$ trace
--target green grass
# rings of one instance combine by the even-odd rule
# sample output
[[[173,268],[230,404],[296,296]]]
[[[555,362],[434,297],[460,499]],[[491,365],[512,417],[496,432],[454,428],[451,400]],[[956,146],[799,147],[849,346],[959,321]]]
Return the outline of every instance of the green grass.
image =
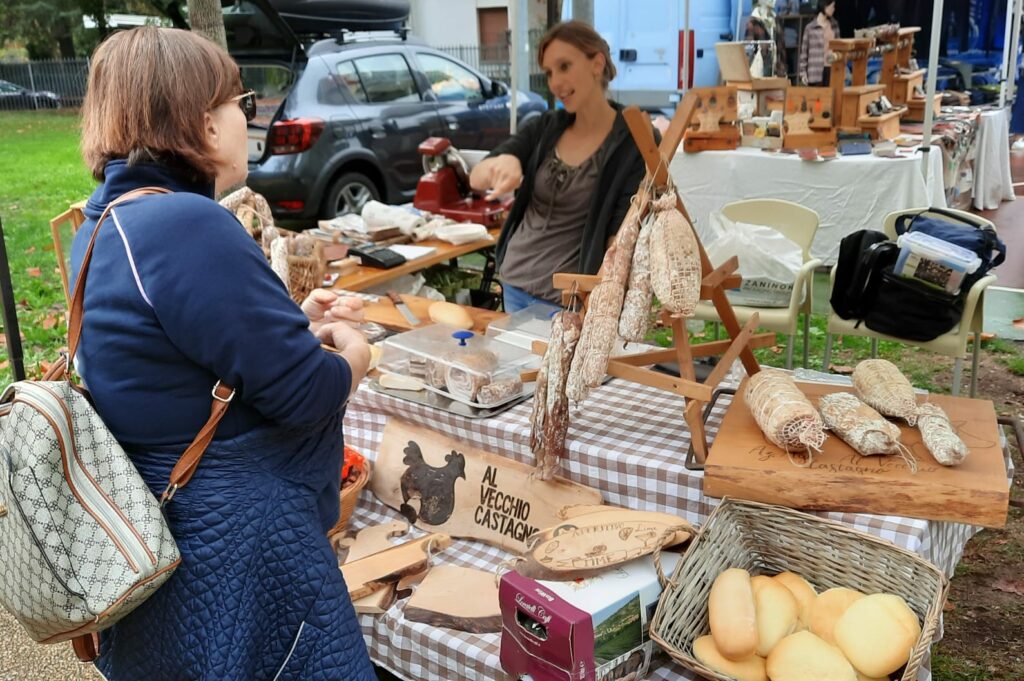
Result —
[[[3,170],[3,180],[0,184],[0,211],[9,258],[19,323],[23,337],[25,365],[31,375],[41,361],[52,361],[56,356],[56,350],[65,344],[64,299],[50,233],[49,220],[66,209],[70,203],[87,197],[95,185],[79,154],[79,118],[76,112],[48,112],[0,113],[0,128],[4,133],[4,142],[0,146],[0,166]],[[11,379],[6,346],[0,349],[0,381],[4,384]]]
[[[932,672],[934,681],[986,681],[989,675],[983,670],[970,668],[963,662],[933,651],[932,660]]]
[[[1024,376],[1024,357],[1018,356],[1003,359],[1002,362],[1013,374],[1020,376]]]

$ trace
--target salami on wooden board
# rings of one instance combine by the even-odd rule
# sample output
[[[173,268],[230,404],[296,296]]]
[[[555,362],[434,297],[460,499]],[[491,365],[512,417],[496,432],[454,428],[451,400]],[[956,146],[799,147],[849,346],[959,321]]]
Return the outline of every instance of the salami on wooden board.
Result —
[[[476,448],[430,430],[391,417],[385,428],[371,483],[372,491],[382,502],[398,510],[417,527],[458,537],[475,539],[517,552],[526,551],[526,539],[537,530],[559,524],[558,510],[568,504],[600,504],[602,500],[599,491],[558,478],[546,481],[535,479],[533,467]]]

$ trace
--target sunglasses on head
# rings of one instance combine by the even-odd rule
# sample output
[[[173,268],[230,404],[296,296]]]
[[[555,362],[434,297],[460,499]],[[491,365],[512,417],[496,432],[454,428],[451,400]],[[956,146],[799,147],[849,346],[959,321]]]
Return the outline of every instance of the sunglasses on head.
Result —
[[[232,98],[228,101],[237,101],[245,116],[247,123],[255,119],[257,113],[256,100],[256,95],[253,90],[249,90]]]

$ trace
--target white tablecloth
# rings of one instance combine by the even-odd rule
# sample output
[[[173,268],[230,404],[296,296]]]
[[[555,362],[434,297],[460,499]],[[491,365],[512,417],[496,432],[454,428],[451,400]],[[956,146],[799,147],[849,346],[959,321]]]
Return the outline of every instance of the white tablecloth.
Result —
[[[978,209],[996,209],[1002,201],[1011,201],[1015,200],[1009,157],[1009,109],[997,109],[982,112],[976,142],[976,154],[974,160],[974,171],[973,206]]]
[[[946,207],[942,178],[942,156],[938,150],[929,153],[928,178],[924,179],[920,152],[904,158],[880,158],[868,155],[842,157],[828,162],[806,162],[791,154],[769,153],[755,149],[742,147],[731,151],[708,151],[690,154],[678,152],[670,163],[670,173],[703,239],[709,215],[731,202],[753,198],[778,198],[795,202],[815,210],[821,222],[811,252],[827,264],[835,264],[841,237],[861,229],[881,229],[885,216],[892,211],[920,207]]]

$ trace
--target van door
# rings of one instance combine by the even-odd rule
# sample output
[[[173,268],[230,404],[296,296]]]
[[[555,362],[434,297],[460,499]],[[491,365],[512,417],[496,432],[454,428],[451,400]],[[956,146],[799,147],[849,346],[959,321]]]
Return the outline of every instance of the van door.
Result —
[[[668,103],[668,93],[677,91],[678,77],[678,28],[680,24],[680,2],[676,0],[646,0],[641,8],[637,3],[607,1],[594,3],[594,26],[608,42],[617,73],[609,88],[612,98],[625,103],[642,106],[665,107]]]
[[[379,161],[379,166],[387,176],[389,187],[399,191],[404,199],[410,199],[423,172],[421,157],[416,148],[426,138],[442,134],[436,103],[427,101],[420,89],[404,55],[397,51],[380,53],[341,60],[336,64],[337,74],[350,91],[354,102],[351,107],[357,126],[357,136],[364,147],[373,151]]]

